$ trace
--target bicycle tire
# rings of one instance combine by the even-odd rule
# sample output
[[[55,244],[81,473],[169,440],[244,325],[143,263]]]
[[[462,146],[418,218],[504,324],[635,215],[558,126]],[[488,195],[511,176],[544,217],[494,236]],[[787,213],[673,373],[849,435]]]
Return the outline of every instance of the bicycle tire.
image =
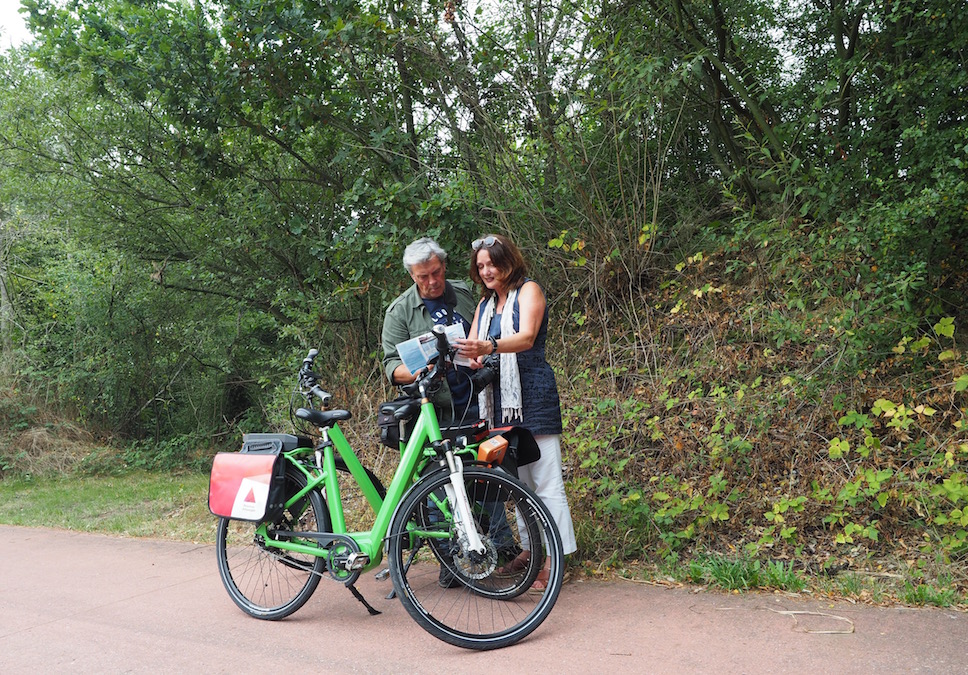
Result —
[[[422,479],[405,495],[392,520],[387,543],[388,563],[395,591],[409,614],[420,626],[439,639],[462,648],[485,650],[500,648],[516,643],[534,631],[549,615],[560,593],[564,570],[561,538],[553,519],[544,504],[526,485],[500,470],[469,466],[464,471],[464,480],[475,516],[475,524],[487,549],[483,559],[474,560],[460,554],[451,518],[438,509],[438,518],[430,518],[428,504],[439,498],[450,478],[447,473],[437,472]],[[521,569],[508,571],[512,552],[528,549],[538,550]],[[527,592],[543,566],[549,571],[546,587],[537,593]],[[441,585],[441,564],[454,575],[458,586],[446,588]],[[511,538],[497,521],[503,511]]]
[[[496,564],[496,573],[480,577],[462,574],[453,560],[457,542],[453,539],[428,538],[426,542],[441,565],[447,569],[447,573],[480,594],[497,598],[510,599],[528,590],[539,574],[543,561],[540,557],[530,558],[513,570],[507,569],[522,550],[518,542],[511,540],[495,546]],[[471,499],[471,508],[479,532],[486,532],[494,539],[501,539],[497,532],[491,533],[491,523],[501,518],[496,512],[501,501],[487,500],[486,495],[480,500]],[[440,518],[440,512],[431,504],[426,502],[418,506],[419,522],[423,524],[431,523]],[[536,540],[542,536],[537,521],[532,518],[519,520],[516,524],[527,533],[526,540]],[[441,500],[446,499],[443,487],[433,493]],[[504,512],[503,517],[506,524],[508,514]],[[500,530],[500,525],[494,530]]]
[[[219,573],[228,594],[238,607],[251,616],[265,620],[277,620],[287,617],[302,607],[314,593],[326,568],[324,557],[292,553],[267,547],[256,534],[257,523],[220,518],[217,526],[216,543]],[[287,509],[270,528],[309,532],[316,531],[329,532],[331,528],[328,514],[319,490],[311,490],[304,498]],[[287,462],[285,494],[290,497],[307,485],[305,474]],[[313,543],[307,539],[302,543]]]

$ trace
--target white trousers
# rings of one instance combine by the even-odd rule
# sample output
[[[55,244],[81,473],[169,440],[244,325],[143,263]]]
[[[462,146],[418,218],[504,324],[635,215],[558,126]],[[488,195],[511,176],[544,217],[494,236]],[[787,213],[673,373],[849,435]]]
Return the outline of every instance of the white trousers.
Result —
[[[541,435],[535,436],[541,455],[540,460],[518,468],[519,478],[532,488],[549,510],[559,530],[562,540],[564,555],[577,551],[576,539],[570,511],[566,496],[562,473],[560,435]]]

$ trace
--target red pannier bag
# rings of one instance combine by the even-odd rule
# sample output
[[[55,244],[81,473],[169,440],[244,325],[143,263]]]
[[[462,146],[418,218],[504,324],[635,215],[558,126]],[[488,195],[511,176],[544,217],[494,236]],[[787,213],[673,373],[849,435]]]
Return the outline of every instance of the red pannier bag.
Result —
[[[218,452],[213,461],[209,489],[209,509],[215,516],[255,522],[274,521],[281,515],[284,507],[285,462],[278,452],[244,452]]]

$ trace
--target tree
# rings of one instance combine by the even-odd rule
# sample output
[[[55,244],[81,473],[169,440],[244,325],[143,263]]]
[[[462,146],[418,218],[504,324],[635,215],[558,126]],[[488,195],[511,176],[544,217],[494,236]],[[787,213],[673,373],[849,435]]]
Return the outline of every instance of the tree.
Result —
[[[925,288],[929,270],[952,264],[963,240],[964,69],[960,67],[966,12],[930,1],[911,4],[743,0],[585,3],[519,0],[470,6],[452,2],[251,0],[187,3],[177,0],[26,0],[37,41],[30,56],[44,82],[27,102],[7,91],[4,158],[37,182],[31,216],[71,238],[74,248],[60,253],[116,268],[134,302],[124,311],[144,319],[167,302],[186,330],[206,332],[193,354],[201,376],[243,342],[261,356],[306,341],[333,346],[331,366],[369,362],[386,302],[408,283],[399,263],[402,246],[420,234],[432,234],[454,252],[484,230],[505,230],[522,243],[577,329],[592,315],[613,326],[615,307],[638,335],[640,291],[658,282],[663,268],[714,238],[770,237],[773,230],[804,232],[827,243],[817,255],[838,250],[879,262],[884,288],[906,278]],[[164,357],[173,372],[188,373],[180,358],[189,333],[172,332]],[[837,266],[837,293],[874,267]],[[149,390],[129,396],[136,412],[172,377],[159,373]],[[111,295],[103,279],[60,271],[79,285]],[[242,359],[230,380],[253,382],[255,364]],[[226,321],[206,327],[189,303]],[[220,341],[205,331],[218,331],[239,339]]]

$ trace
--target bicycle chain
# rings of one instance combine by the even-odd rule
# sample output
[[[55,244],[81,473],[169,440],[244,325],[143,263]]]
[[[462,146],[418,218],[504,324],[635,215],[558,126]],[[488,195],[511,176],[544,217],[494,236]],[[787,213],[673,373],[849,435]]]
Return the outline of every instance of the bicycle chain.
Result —
[[[340,562],[338,557],[332,556],[327,561],[327,574],[315,571],[312,563],[306,563],[290,558],[285,554],[277,553],[268,547],[263,547],[264,552],[282,564],[308,573],[323,578],[327,577],[344,585],[350,585],[356,581],[360,575],[359,570],[344,570],[338,567],[334,568],[330,561],[334,559],[338,562]],[[343,572],[347,573],[346,578],[338,575]]]

